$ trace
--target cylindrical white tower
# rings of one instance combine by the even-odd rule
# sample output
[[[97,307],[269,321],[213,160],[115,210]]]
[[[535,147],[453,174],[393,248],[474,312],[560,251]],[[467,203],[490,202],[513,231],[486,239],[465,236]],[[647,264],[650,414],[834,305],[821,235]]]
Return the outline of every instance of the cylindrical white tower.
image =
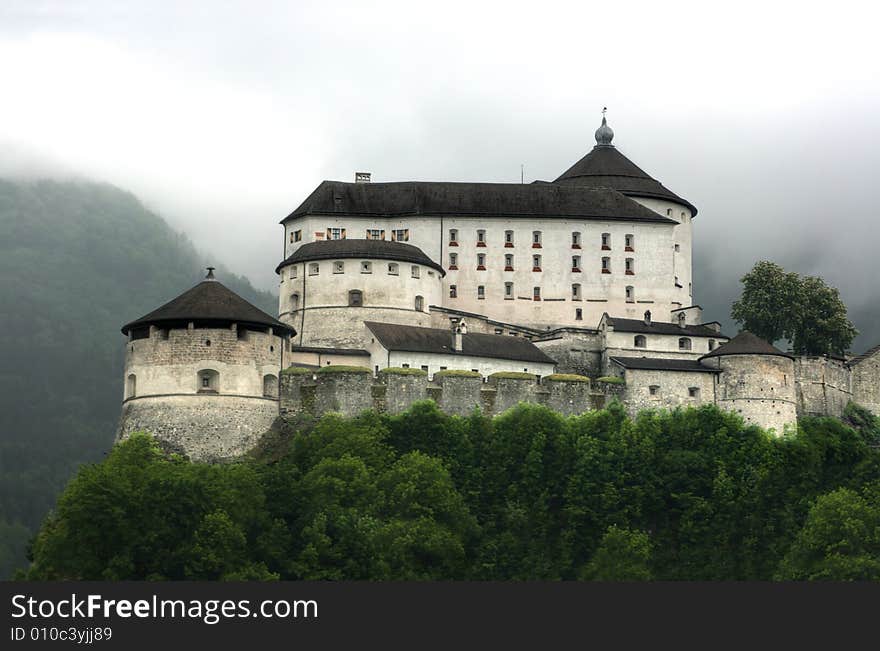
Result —
[[[124,326],[121,331],[127,335],[123,410],[117,438],[121,439],[136,431],[150,432],[168,449],[186,454],[195,460],[220,460],[238,456],[250,449],[278,416],[278,380],[284,349],[294,330],[258,309],[215,280],[210,269],[208,277],[202,282],[156,310]]]

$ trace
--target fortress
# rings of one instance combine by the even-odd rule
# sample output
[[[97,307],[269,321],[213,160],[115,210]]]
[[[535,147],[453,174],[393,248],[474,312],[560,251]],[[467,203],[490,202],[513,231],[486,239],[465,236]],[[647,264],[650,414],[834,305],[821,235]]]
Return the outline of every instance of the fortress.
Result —
[[[231,459],[249,450],[279,415],[353,413],[371,408],[394,413],[428,397],[449,413],[499,413],[521,401],[541,403],[565,414],[584,413],[618,397],[630,411],[711,403],[780,434],[801,415],[840,415],[851,399],[880,415],[880,345],[855,358],[795,357],[747,332],[727,337],[716,322],[703,322],[701,307],[693,302],[692,235],[698,209],[644,172],[612,145],[614,135],[603,116],[593,149],[553,181],[524,184],[409,182],[371,184],[369,173],[358,173],[354,183],[324,181],[284,220],[284,258],[276,268],[280,286],[278,318],[262,312],[223,286],[213,275],[162,307],[122,327],[128,338],[120,438],[140,429],[150,431],[167,446],[201,460]]]

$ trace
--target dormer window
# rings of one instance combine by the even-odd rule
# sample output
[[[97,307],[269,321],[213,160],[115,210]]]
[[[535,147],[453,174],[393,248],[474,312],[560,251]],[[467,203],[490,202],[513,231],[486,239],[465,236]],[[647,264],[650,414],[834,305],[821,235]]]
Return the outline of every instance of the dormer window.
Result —
[[[611,237],[610,233],[601,233],[601,250],[611,250]]]
[[[572,232],[572,247],[577,249],[581,248],[581,232]]]
[[[572,272],[581,272],[581,256],[572,256]]]
[[[533,239],[532,248],[542,248],[542,235],[541,231],[533,231]]]
[[[504,241],[505,243],[505,247],[514,247],[514,230],[505,230],[505,237]]]
[[[608,257],[602,257],[601,273],[606,274],[611,274],[610,258]]]
[[[381,229],[366,229],[366,240],[385,240],[385,231]]]
[[[630,252],[634,251],[634,234],[625,234],[625,251]]]
[[[396,229],[392,231],[392,240],[395,241],[405,242],[409,240],[409,229]]]
[[[514,271],[514,256],[511,254],[507,254],[504,256],[505,262],[505,271]]]
[[[540,272],[541,270],[541,256],[539,255],[533,255],[533,272]]]
[[[345,239],[346,235],[346,229],[342,228],[327,228],[327,240],[334,240]]]
[[[458,246],[458,229],[449,229],[449,246]]]
[[[481,229],[477,231],[477,247],[486,247],[486,234],[485,230]]]

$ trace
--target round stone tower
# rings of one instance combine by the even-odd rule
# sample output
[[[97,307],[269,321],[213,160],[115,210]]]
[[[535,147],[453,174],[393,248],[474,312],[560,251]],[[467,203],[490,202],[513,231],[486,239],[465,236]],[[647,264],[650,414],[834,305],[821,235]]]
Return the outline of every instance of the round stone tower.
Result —
[[[250,304],[216,280],[210,267],[207,277],[199,284],[152,312],[123,326],[122,331],[129,338],[126,346],[124,402],[117,440],[137,431],[147,431],[156,437],[166,448],[183,453],[195,460],[215,461],[236,457],[249,450],[278,415],[278,380],[284,350],[295,330]]]
[[[323,348],[333,350],[364,349],[368,336],[363,322],[370,321],[427,327],[431,325],[429,305],[442,305],[442,278],[445,271],[418,247],[395,241],[356,239],[341,239],[305,243],[276,268],[281,277],[279,303],[279,318],[298,331],[293,349]]]
[[[723,370],[716,378],[716,402],[720,408],[740,414],[748,424],[756,424],[766,429],[774,429],[777,435],[782,435],[785,425],[797,423],[794,358],[776,348],[766,341],[747,331],[742,331],[733,339],[700,358],[702,364]]]

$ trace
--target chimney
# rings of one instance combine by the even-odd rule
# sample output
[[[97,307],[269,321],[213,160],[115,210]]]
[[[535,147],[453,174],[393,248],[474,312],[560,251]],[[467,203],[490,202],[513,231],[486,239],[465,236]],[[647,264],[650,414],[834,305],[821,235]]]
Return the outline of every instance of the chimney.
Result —
[[[453,336],[453,345],[452,347],[453,351],[460,352],[462,351],[462,345],[463,335],[467,334],[467,327],[464,320],[460,320],[455,326]]]
[[[205,280],[215,280],[214,272],[215,268],[216,267],[208,266],[210,267],[206,267],[208,273],[207,274],[205,278]]]
[[[646,310],[644,313],[644,324],[650,326],[651,324],[651,314],[650,310]]]
[[[371,172],[355,172],[355,183],[371,183]]]

